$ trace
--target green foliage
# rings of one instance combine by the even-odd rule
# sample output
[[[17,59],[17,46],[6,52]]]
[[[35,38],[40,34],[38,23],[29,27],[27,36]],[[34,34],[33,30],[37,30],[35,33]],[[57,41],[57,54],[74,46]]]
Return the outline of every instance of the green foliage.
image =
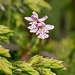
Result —
[[[35,11],[40,12],[40,10],[39,6],[42,7],[49,9],[51,9],[50,3],[49,5],[46,1],[42,0],[25,0],[24,3],[27,3],[30,8]]]
[[[0,56],[10,57],[9,50],[4,48],[1,46],[0,47]]]
[[[66,72],[62,72],[60,71],[56,74],[61,75],[68,75],[72,74],[73,75],[75,74],[75,68],[73,67],[75,63],[75,59],[74,61],[75,55],[75,40],[70,38],[64,38],[66,39],[62,39],[60,42],[52,41],[49,42],[48,45],[45,46],[45,50],[51,53],[54,53],[58,58],[59,59],[63,61],[64,61],[65,66],[67,67],[67,71]],[[71,69],[72,67],[72,71]],[[70,73],[71,74],[69,74],[69,73]]]
[[[9,29],[9,28],[5,26],[1,25],[0,26],[0,41],[3,42],[7,42],[8,43],[9,42],[8,39],[9,36],[13,35],[12,32],[14,31],[10,30]]]
[[[18,61],[13,64],[16,68],[15,69],[15,73],[18,74],[19,74],[20,71],[22,75],[23,74],[34,75],[39,75],[39,73],[31,67],[28,63],[22,61]]]
[[[12,75],[12,70],[13,68],[11,63],[5,58],[3,57],[10,57],[9,51],[10,50],[6,49],[0,45],[0,73],[1,71],[0,75],[1,73],[4,74],[2,73]],[[8,44],[8,36],[11,36],[13,31],[11,30],[9,30],[9,28],[5,26],[1,25],[0,26],[0,41],[3,42],[7,42]]]
[[[1,71],[0,75],[1,73],[4,74],[2,73],[12,75],[12,70],[13,68],[11,63],[5,58],[4,57],[9,57],[10,57],[9,50],[4,48],[1,46],[0,47],[0,71]],[[5,56],[3,57],[1,56]]]
[[[53,75],[54,73],[50,70],[55,69],[65,70],[67,69],[63,66],[61,61],[58,61],[52,58],[51,59],[47,58],[43,58],[42,56],[35,55],[37,56],[35,56],[28,61],[29,64],[31,64],[31,66],[35,68],[37,70],[42,74],[43,73],[46,75],[51,75],[49,74]]]
[[[23,23],[21,15],[17,12],[15,12],[14,11],[13,16],[16,22],[17,27],[21,27],[19,26],[24,25],[24,21]]]
[[[70,6],[68,5],[72,3],[71,0],[62,0],[64,1],[58,0],[46,0],[50,3],[45,2],[47,1],[45,0],[0,0],[0,23],[3,24],[7,25],[12,29],[14,30],[14,38],[13,36],[12,41],[18,44],[23,49],[21,50],[26,50],[29,39],[28,36],[31,37],[31,36],[32,35],[28,34],[27,29],[28,24],[25,24],[25,27],[24,24],[24,23],[22,19],[24,19],[24,16],[30,15],[30,10],[31,9],[35,11],[40,12],[41,8],[41,7],[51,9],[51,8],[50,4],[51,3],[53,9],[51,12],[46,10],[42,11],[42,12],[41,16],[43,14],[44,16],[43,12],[45,11],[45,12],[49,17],[48,23],[56,25],[54,33],[55,36],[59,36],[60,28],[60,20],[62,16],[65,16],[63,15],[62,15],[64,11],[64,10],[61,10],[65,8],[66,12],[65,10],[66,15],[65,17],[66,26],[65,24],[66,28],[64,29],[69,30],[71,22],[70,23],[71,19],[71,15],[72,11],[70,10],[66,10],[68,8],[72,6]],[[74,49],[75,51],[74,45],[75,45],[73,41],[70,41],[66,39],[62,41],[63,42],[58,43],[55,41],[49,43],[47,44],[49,45],[45,46],[45,50],[56,54],[59,58],[60,59],[66,62],[66,63],[68,67],[68,69],[67,74],[64,73],[66,72],[62,72],[60,73],[59,71],[58,75],[65,75],[69,75],[70,72],[71,75],[75,74],[75,70],[74,68],[75,62],[74,57],[75,59],[75,54]],[[27,69],[27,73],[26,72],[26,70],[24,70],[24,71],[27,75],[32,73],[33,71],[34,73],[34,70],[38,72],[40,69],[40,72],[39,73],[42,71],[44,75],[56,75],[54,74],[53,74],[52,69],[56,69],[55,68],[56,65],[57,69],[60,69],[61,65],[63,67],[61,64],[57,65],[58,63],[57,61],[56,64],[52,64],[52,66],[50,66],[49,65],[51,62],[50,60],[47,66],[47,63],[46,65],[45,63],[45,67],[41,67],[41,66],[38,67],[39,70],[38,71],[34,66],[37,64],[38,60],[41,60],[41,58],[45,61],[47,62],[48,61],[42,58],[43,57],[39,58],[37,58],[41,56],[35,56],[35,62],[32,58],[32,62],[31,59],[29,62],[33,63],[34,62],[33,66],[32,64],[31,66],[30,64],[25,62],[21,62],[22,63],[16,62],[16,63],[20,65],[21,66],[19,66],[15,64],[14,63],[15,69],[13,69],[13,73],[13,75],[17,75],[15,74],[21,75],[25,75],[23,72],[22,74],[23,67],[21,67],[23,63],[24,67],[24,69],[29,67],[32,67],[33,67],[33,69],[31,68],[28,70]],[[0,46],[0,51],[1,49],[0,54],[1,58],[0,58],[3,64],[7,66],[10,70],[10,71],[9,73],[6,69],[6,72],[3,66],[2,64],[1,66],[2,68],[0,70],[4,72],[4,73],[8,75],[8,74],[12,74],[12,73],[10,73],[12,69],[9,68],[4,60],[5,60],[7,59],[2,60],[3,58],[2,56],[6,57],[10,57],[10,55],[7,49],[4,49],[4,48]],[[4,42],[8,42],[8,36],[10,36],[10,31],[8,31],[8,28],[5,32],[0,26],[1,29],[0,34],[2,30],[2,34],[0,36],[0,41]],[[34,41],[34,42],[30,42],[29,44],[31,43],[31,49],[30,53],[36,53],[38,49],[38,40]],[[18,69],[17,71],[17,67],[19,67],[22,69]],[[28,5],[31,8],[29,10]],[[48,69],[47,67],[48,65],[49,67]],[[52,60],[53,62],[53,59],[49,59]],[[24,66],[28,65],[27,67]],[[11,67],[10,64],[9,66]],[[28,72],[29,71],[30,71],[32,72]],[[0,73],[1,75],[1,71]],[[2,75],[4,75],[3,73]],[[62,68],[61,69],[62,71]],[[20,70],[22,71],[19,71]]]
[[[40,56],[37,55],[32,58],[27,62],[29,63],[27,63],[23,61],[18,61],[14,63],[13,62],[13,66],[12,67],[12,62],[11,64],[6,58],[3,57],[10,57],[9,50],[4,48],[1,46],[0,47],[0,70],[1,74],[0,72],[1,75],[3,74],[8,75],[13,75],[11,74],[15,75],[19,74],[17,75],[42,75],[40,74],[47,75],[54,75],[54,72],[53,74],[52,69],[66,70],[67,69],[63,66],[61,61],[58,61],[52,58],[51,59],[47,58],[42,58],[44,57]],[[8,27],[2,26],[0,26],[1,27],[0,32],[0,36],[2,37],[3,36],[7,37],[13,34],[11,33],[14,31],[9,30]],[[0,40],[3,42],[5,39],[5,38]]]
[[[24,49],[25,50],[29,40],[28,35],[29,37],[29,34],[27,30],[28,24],[24,24],[26,23],[24,19],[25,16],[30,15],[31,11],[35,11],[40,12],[41,8],[42,6],[42,8],[46,8],[50,9],[51,8],[50,3],[49,5],[46,1],[42,0],[41,1],[39,0],[4,0],[6,1],[0,0],[0,24],[10,26],[8,27],[14,31],[14,37],[11,37],[11,40],[15,43],[17,44],[22,48],[20,49]],[[5,36],[0,36],[1,39],[4,39],[3,43],[4,42],[6,42],[4,41],[8,42],[7,39],[7,37]],[[44,6],[42,5],[44,2]],[[26,38],[23,38],[24,37]],[[25,40],[26,39],[28,40]],[[21,41],[23,42],[20,42]]]
[[[46,68],[42,68],[43,75],[57,75],[55,73],[51,72],[51,70]]]
[[[46,75],[52,75],[56,74],[52,72],[52,68],[53,69],[65,70],[67,69],[63,66],[61,61],[58,61],[52,58],[51,59],[47,58],[43,58],[42,56],[35,55],[37,56],[32,57],[28,62],[29,63],[27,63],[23,61],[18,61],[14,63],[13,64],[14,68],[15,66],[14,73],[15,74],[19,74],[19,73],[27,75],[43,75],[41,74]]]
[[[7,74],[12,75],[12,69],[13,69],[12,65],[6,58],[0,57],[0,71],[3,73]]]

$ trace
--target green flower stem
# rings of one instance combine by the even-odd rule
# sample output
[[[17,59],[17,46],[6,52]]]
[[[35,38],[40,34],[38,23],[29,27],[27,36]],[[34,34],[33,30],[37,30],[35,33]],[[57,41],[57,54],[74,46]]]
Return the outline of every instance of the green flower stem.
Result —
[[[42,43],[42,39],[39,39],[39,55],[41,55],[41,51]]]

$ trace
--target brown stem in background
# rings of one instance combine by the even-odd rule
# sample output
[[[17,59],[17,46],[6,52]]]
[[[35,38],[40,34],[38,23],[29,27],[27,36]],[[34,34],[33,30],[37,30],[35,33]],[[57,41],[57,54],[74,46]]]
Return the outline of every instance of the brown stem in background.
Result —
[[[42,39],[39,39],[39,55],[41,55],[41,51],[42,43]]]

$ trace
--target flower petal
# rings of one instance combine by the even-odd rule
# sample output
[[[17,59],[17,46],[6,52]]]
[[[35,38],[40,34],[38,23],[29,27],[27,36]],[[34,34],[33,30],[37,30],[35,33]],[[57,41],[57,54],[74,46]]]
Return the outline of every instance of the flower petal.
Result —
[[[35,29],[31,29],[30,32],[32,33],[36,33],[38,29],[39,28],[33,28]]]
[[[37,20],[38,18],[38,14],[36,12],[32,12],[33,15],[31,17],[33,20]]]
[[[39,23],[38,22],[38,27],[42,27],[45,26],[45,23],[43,22]]]
[[[37,13],[33,11],[32,14],[38,16],[38,14]]]
[[[31,29],[32,29],[32,26],[30,26],[26,28]]]
[[[25,17],[26,20],[31,21],[32,21],[32,18],[30,17]]]
[[[46,30],[50,30],[54,29],[54,26],[52,25],[46,25]]]
[[[49,36],[48,34],[47,34],[41,34],[37,37],[43,39],[50,37]]]
[[[36,28],[36,24],[34,23],[30,26],[32,26],[32,28]]]
[[[33,24],[33,22],[28,23],[31,24]]]
[[[47,34],[45,34],[44,37],[47,38],[50,36]]]
[[[49,16],[45,16],[37,21],[41,22],[45,21],[48,17]]]
[[[39,30],[36,32],[36,36],[37,35],[40,33]]]

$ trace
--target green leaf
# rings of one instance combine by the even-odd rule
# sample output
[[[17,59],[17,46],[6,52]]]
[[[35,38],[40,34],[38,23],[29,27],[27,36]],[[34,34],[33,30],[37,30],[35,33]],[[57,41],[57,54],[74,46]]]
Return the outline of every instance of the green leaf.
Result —
[[[51,70],[46,68],[42,68],[43,75],[57,75],[55,73],[51,72]]]
[[[27,3],[29,7],[33,10],[37,12],[40,12],[40,10],[39,6],[46,8],[51,9],[51,7],[48,3],[43,0],[25,0],[24,2],[26,5]]]
[[[52,8],[50,5],[50,3],[49,5],[46,1],[42,0],[39,0],[38,5],[45,8],[49,9],[53,9]]]
[[[40,63],[45,65],[43,67],[55,69],[66,70],[66,69],[62,63],[62,61],[59,61],[52,58],[51,59],[47,58],[43,58],[42,60],[44,60]]]
[[[10,57],[9,51],[10,50],[6,49],[0,45],[0,56]]]
[[[34,0],[24,0],[24,4],[25,3],[29,4],[34,3]]]
[[[4,35],[3,35],[1,36],[0,37],[0,42],[4,42],[9,43],[8,37]]]
[[[10,35],[8,36],[13,35],[12,32],[14,31],[10,30],[9,29],[9,28],[3,25],[0,25],[0,33],[1,37],[3,35]]]
[[[13,16],[14,16],[16,23],[17,27],[20,27],[22,25],[23,27],[24,23],[22,20],[22,17],[21,16],[18,12],[14,12]]]
[[[39,62],[42,57],[43,56],[39,56],[37,55],[33,57],[27,62],[32,65],[37,63],[38,62]],[[35,62],[35,60],[36,60],[36,61]]]
[[[32,75],[39,75],[39,73],[31,67],[28,63],[22,61],[18,61],[14,63],[13,66],[15,66],[17,71],[21,72],[25,74]]]
[[[8,61],[7,60],[7,59],[0,57],[0,70],[4,73],[8,75],[12,75],[12,68],[13,68],[10,62]]]
[[[14,32],[11,30],[9,30],[9,28],[5,26],[1,25],[0,26],[0,42],[4,42],[9,43],[8,38],[8,37],[14,35],[12,33]]]
[[[50,58],[45,58],[41,56],[35,55],[37,56],[35,56],[28,61],[29,65],[30,63],[32,67],[41,72],[40,73],[44,72],[42,73],[45,75],[54,75],[54,73],[50,70],[57,69],[62,70],[66,70],[66,69],[62,63],[62,61],[59,61],[52,58],[48,59]]]
[[[33,10],[37,12],[40,12],[40,10],[37,4],[29,4],[29,7]]]
[[[19,8],[20,8],[21,4],[21,0],[17,0],[19,1],[13,1],[15,6]]]

